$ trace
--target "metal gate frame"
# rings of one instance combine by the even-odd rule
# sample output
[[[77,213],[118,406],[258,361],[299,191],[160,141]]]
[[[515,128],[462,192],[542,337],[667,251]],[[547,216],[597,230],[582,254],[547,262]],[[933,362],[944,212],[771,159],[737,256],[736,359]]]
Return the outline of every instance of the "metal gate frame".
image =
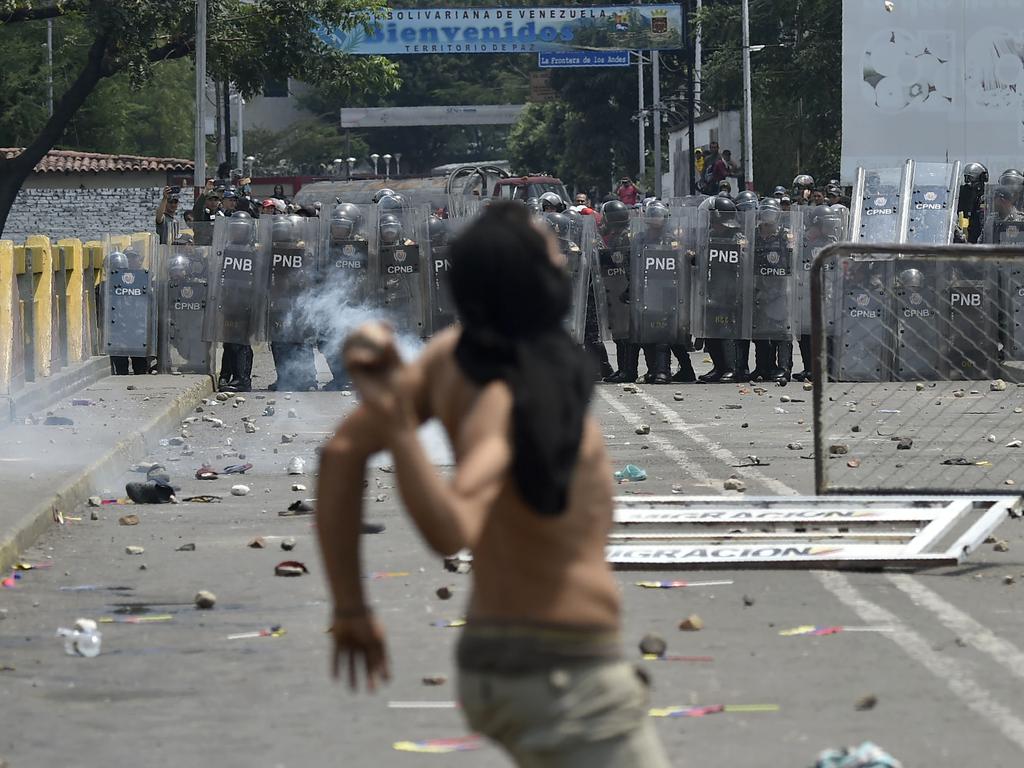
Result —
[[[949,261],[964,257],[989,261],[1004,259],[1024,260],[1024,249],[1014,247],[971,244],[961,244],[942,246],[911,244],[879,244],[863,243],[841,243],[828,246],[819,253],[811,267],[811,280],[813,393],[815,493],[819,495],[839,494],[906,495],[906,489],[860,486],[852,487],[829,484],[827,475],[828,449],[823,421],[828,368],[826,332],[828,327],[824,297],[825,264],[834,259],[841,259],[861,255],[869,257],[888,256],[911,256],[928,260]],[[958,496],[990,496],[1005,497],[1007,491],[1003,485],[995,488],[927,488],[927,495]]]
[[[951,496],[827,497],[696,497],[662,496],[616,498],[615,527],[606,550],[607,561],[618,569],[771,568],[922,568],[961,564],[1004,520],[1021,516],[1024,500],[1018,496]],[[939,543],[966,520],[971,520],[967,528],[944,548]]]

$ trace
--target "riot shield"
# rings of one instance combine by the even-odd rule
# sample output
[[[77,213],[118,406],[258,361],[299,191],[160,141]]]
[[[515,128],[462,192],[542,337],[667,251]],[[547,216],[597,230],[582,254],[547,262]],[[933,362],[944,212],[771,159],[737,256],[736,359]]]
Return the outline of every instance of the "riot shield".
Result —
[[[289,215],[271,217],[271,236],[268,311],[268,337],[271,342],[298,343],[315,343],[317,336],[315,325],[316,309],[314,298],[317,279],[319,240],[319,219]]]
[[[925,380],[932,381],[945,379],[945,363],[942,356],[941,325],[943,288],[948,282],[946,275],[948,265],[932,260],[900,258],[893,265],[894,273],[893,294],[897,332],[897,342],[894,378],[903,381]]]
[[[939,245],[951,244],[956,220],[959,189],[960,162],[951,163],[912,163],[913,175],[906,242]]]
[[[563,214],[570,222],[569,231],[559,238],[561,249],[566,258],[566,266],[569,272],[572,288],[570,308],[565,320],[566,329],[575,342],[581,345],[585,343],[587,303],[591,284],[592,255],[596,247],[597,234],[595,220],[590,216]]]
[[[949,279],[943,295],[941,339],[944,345],[945,378],[952,380],[979,380],[995,378],[999,375],[999,288],[996,277],[998,266],[984,262],[974,265],[958,262],[950,265],[946,272]],[[1011,334],[1004,341],[1005,359],[1018,360],[1022,358],[1020,340]],[[1015,288],[1016,301],[1020,302],[1024,287],[1019,269],[1004,268],[1011,288]],[[1016,325],[1024,321],[1024,315],[1016,314]]]
[[[449,249],[451,240],[458,236],[462,229],[469,224],[472,218],[459,216],[445,219],[432,217],[428,223],[428,228],[430,243],[430,257],[427,261],[427,269],[420,273],[426,282],[423,294],[427,296],[428,309],[426,318],[428,335],[432,336],[447,327],[457,322],[458,317],[449,277],[450,268]]]
[[[319,340],[337,350],[344,338],[364,317],[367,309],[375,308],[377,268],[371,260],[377,256],[377,207],[372,205],[339,204],[329,211],[325,209],[319,222],[320,230],[319,264],[315,287],[306,299],[307,314]]]
[[[213,244],[215,233],[217,229],[217,222],[226,217],[218,216],[211,221],[194,221],[182,227],[181,231],[191,230],[194,243],[200,246],[209,246]]]
[[[905,167],[867,170],[859,167],[852,202],[850,241],[857,241],[887,243],[899,242],[902,228],[900,221],[900,202],[903,196],[909,193],[910,179]]]
[[[750,338],[752,318],[752,266],[751,249],[756,211],[713,211],[703,208],[698,215],[698,233],[699,245],[693,282],[693,335],[700,338],[741,340]]]
[[[819,206],[804,209],[801,213],[802,236],[799,250],[796,254],[797,331],[799,335],[807,336],[811,335],[811,268],[816,257],[827,246],[845,240],[849,229],[849,212],[840,206]],[[825,263],[824,282],[827,318],[835,318],[829,303],[835,297],[834,263]]]
[[[158,264],[160,292],[159,313],[159,341],[158,364],[160,373],[185,373],[212,374],[214,369],[213,345],[204,339],[207,311],[213,307],[209,302],[212,247],[194,245],[190,241],[160,246]]]
[[[768,208],[759,211],[754,235],[752,281],[752,324],[751,339],[789,341],[796,335],[797,269],[803,266],[801,254],[803,239],[801,210],[779,213],[777,209]]]
[[[831,376],[838,381],[871,382],[891,380],[895,357],[896,338],[895,321],[892,303],[893,265],[892,259],[847,257],[836,266],[835,285],[834,343],[830,360]]]
[[[630,339],[639,344],[668,344],[685,343],[689,335],[689,303],[692,272],[683,236],[683,227],[680,217],[671,215],[667,218],[648,217],[631,219]]]
[[[103,304],[103,353],[112,356],[151,357],[156,355],[157,341],[157,286],[152,255],[144,246],[141,251],[129,238],[112,245],[108,236],[105,246]]]
[[[630,338],[630,313],[629,309],[630,273],[630,248],[628,230],[612,236],[598,244],[599,283],[604,293],[603,299],[604,321],[610,338],[614,340],[625,340]]]
[[[427,335],[426,305],[424,301],[420,275],[430,257],[430,245],[428,233],[429,210],[425,205],[380,211],[378,219],[377,250],[380,305],[399,333],[412,334],[422,338]]]
[[[203,337],[205,341],[250,345],[266,340],[266,300],[269,275],[270,217],[265,218],[262,225],[255,219],[235,215],[228,218],[218,218],[214,231],[214,242],[210,266],[209,303],[210,307],[206,314],[206,325]]]
[[[987,184],[985,192],[984,243],[1015,245],[1020,245],[1024,240],[1024,216],[1017,202],[1018,191],[1014,188],[995,184]]]

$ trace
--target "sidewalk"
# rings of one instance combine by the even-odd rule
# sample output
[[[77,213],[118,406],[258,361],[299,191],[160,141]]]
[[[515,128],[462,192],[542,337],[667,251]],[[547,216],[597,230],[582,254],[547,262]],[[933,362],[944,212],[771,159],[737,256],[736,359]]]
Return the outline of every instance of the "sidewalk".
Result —
[[[0,572],[17,560],[18,554],[54,523],[57,513],[68,514],[91,495],[105,492],[122,497],[124,487],[114,487],[115,479],[161,438],[176,430],[178,424],[212,389],[210,377],[161,375],[157,376],[107,376],[35,412],[33,425],[24,423],[25,411],[17,413],[21,423],[0,424]],[[45,425],[47,415],[71,419],[73,425]],[[87,405],[72,405],[78,400],[91,402]]]

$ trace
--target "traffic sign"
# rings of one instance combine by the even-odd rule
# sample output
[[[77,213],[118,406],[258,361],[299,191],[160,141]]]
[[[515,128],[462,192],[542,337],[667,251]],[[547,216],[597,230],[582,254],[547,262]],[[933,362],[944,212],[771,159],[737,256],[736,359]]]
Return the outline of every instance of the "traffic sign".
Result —
[[[538,66],[544,68],[579,68],[602,67],[622,67],[629,66],[629,51],[582,51],[538,52]]]

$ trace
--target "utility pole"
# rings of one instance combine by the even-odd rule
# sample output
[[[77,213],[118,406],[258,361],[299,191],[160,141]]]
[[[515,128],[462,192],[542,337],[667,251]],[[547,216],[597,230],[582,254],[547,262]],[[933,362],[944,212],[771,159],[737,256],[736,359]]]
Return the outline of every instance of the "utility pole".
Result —
[[[689,19],[689,0],[684,0],[682,4],[683,16],[683,35],[688,55],[687,60],[688,79],[687,102],[688,152],[688,164],[689,194],[696,194],[695,137],[695,61],[699,61],[699,56],[696,52],[696,47],[691,36],[691,27]],[[697,0],[699,8],[701,0]]]
[[[742,56],[744,103],[744,176],[747,190],[753,190],[754,186],[753,171],[752,117],[752,97],[750,59],[749,20],[749,0],[742,0]]]
[[[246,175],[244,169],[244,100],[241,93],[237,93],[237,139],[236,154],[238,162],[238,166],[243,172],[243,176]]]
[[[53,84],[53,19],[47,19],[47,42],[46,46],[47,50],[48,84],[48,114],[52,118],[54,109]]]
[[[694,47],[695,46],[693,59],[695,71],[695,94],[694,99],[699,105],[701,94],[702,49],[702,34],[700,24],[697,24],[694,31],[695,35]],[[702,10],[703,4],[703,0],[696,0],[696,9],[698,13]]]
[[[232,133],[231,128],[231,87],[229,81],[225,81],[223,85],[223,101],[224,117],[223,115],[224,127],[225,159],[233,169],[232,156],[231,137]]]
[[[644,175],[646,164],[645,156],[646,154],[646,138],[644,108],[645,110],[643,63],[643,51],[637,50],[638,84],[638,145],[639,149],[638,156],[638,162],[637,185],[639,186]]]
[[[197,193],[201,191],[205,185],[205,166],[206,162],[205,153],[205,114],[206,46],[207,7],[206,0],[196,0],[195,82],[195,109],[194,152],[195,167],[194,172],[194,185]]]
[[[654,195],[660,199],[662,195],[662,157],[661,134],[661,115],[660,70],[660,58],[658,50],[652,50],[652,100],[654,125],[653,130],[654,176]]]

